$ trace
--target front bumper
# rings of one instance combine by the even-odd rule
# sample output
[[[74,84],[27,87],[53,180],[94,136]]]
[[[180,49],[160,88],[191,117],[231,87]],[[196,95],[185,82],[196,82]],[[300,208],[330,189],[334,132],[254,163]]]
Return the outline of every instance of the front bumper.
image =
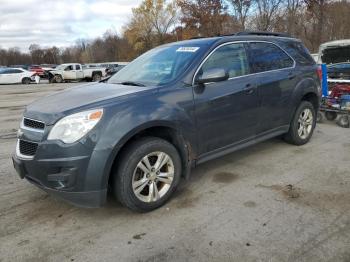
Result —
[[[107,194],[106,184],[100,182],[103,175],[102,169],[103,162],[96,158],[103,154],[103,152],[84,152],[83,156],[77,156],[77,153],[72,156],[63,156],[61,152],[57,149],[57,145],[47,145],[45,146],[50,149],[54,146],[57,155],[54,158],[53,150],[46,150],[39,146],[36,156],[32,159],[23,159],[16,152],[12,157],[14,167],[21,178],[24,178],[33,184],[52,195],[60,198],[77,206],[84,207],[100,207],[105,203]],[[73,147],[69,150],[62,148],[63,152],[74,152]],[[82,152],[82,147],[77,151]],[[74,147],[81,147],[79,144]]]

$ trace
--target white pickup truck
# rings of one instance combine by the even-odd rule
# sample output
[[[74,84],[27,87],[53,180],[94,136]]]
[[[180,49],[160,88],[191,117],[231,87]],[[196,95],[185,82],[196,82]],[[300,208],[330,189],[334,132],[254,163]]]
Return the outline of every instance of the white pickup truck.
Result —
[[[66,81],[77,81],[85,79],[89,81],[99,81],[104,77],[106,76],[106,68],[101,67],[87,68],[89,67],[85,68],[80,64],[72,63],[68,63],[66,64],[62,64],[58,66],[54,69],[49,71],[50,76],[49,78],[50,82],[60,83]]]

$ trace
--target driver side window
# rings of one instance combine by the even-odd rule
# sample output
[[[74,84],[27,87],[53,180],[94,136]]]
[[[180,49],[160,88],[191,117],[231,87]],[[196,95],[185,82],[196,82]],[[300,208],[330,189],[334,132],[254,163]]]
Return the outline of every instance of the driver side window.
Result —
[[[210,56],[202,66],[201,72],[206,71],[210,69],[217,68],[221,68],[226,70],[229,74],[229,78],[241,76],[249,74],[249,65],[247,57],[243,43],[236,43],[232,44],[228,44],[223,46],[219,48],[213,53]]]

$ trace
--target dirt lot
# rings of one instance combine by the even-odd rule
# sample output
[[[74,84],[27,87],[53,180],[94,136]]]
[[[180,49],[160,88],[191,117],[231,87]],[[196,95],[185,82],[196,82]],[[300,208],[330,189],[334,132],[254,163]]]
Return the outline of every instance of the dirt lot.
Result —
[[[204,164],[193,170],[190,180],[182,184],[174,198],[166,206],[147,214],[132,213],[110,198],[106,206],[99,209],[85,209],[77,208],[53,198],[17,176],[9,158],[14,149],[16,133],[24,106],[37,98],[76,84],[47,85],[42,84],[26,86],[0,86],[0,261],[278,261],[350,261],[350,130],[341,128],[330,122],[318,125],[312,141],[304,147],[291,146],[278,139],[268,141]]]

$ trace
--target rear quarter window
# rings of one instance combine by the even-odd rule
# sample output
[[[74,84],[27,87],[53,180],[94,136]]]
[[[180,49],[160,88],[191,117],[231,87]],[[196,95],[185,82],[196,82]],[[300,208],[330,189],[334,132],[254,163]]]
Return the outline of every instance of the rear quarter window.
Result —
[[[307,48],[300,42],[291,41],[289,42],[285,42],[283,48],[294,58],[296,62],[302,65],[314,65],[315,63],[315,61],[310,54]]]
[[[249,42],[250,57],[255,74],[256,73],[264,72],[292,67],[293,67],[294,63],[293,59],[284,51],[280,48],[274,44],[265,42]]]

